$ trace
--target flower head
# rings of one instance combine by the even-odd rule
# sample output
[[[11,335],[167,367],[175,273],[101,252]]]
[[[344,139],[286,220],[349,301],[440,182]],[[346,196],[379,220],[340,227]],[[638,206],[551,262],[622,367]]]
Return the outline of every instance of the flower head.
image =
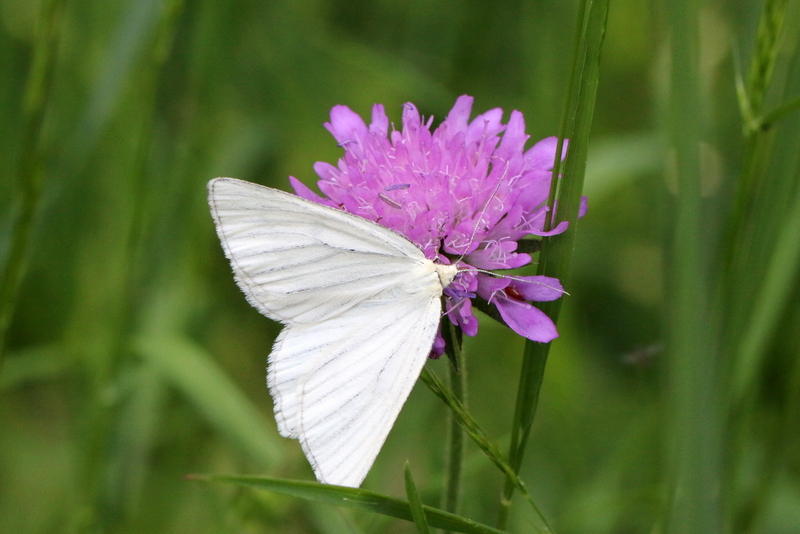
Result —
[[[475,336],[479,327],[470,300],[479,296],[494,305],[510,328],[526,338],[546,343],[558,336],[553,321],[527,301],[557,300],[563,292],[558,279],[540,276],[497,278],[474,269],[497,270],[518,268],[531,262],[530,254],[517,252],[518,241],[529,235],[542,236],[559,234],[566,229],[566,221],[549,231],[544,231],[551,177],[557,141],[553,136],[524,149],[527,138],[522,113],[513,110],[507,124],[502,124],[502,110],[497,107],[469,121],[473,97],[461,96],[440,126],[431,132],[432,117],[424,120],[412,103],[404,105],[401,131],[391,129],[383,105],[375,104],[370,126],[346,106],[334,106],[327,128],[345,152],[337,167],[320,161],[313,167],[321,179],[317,184],[325,197],[321,197],[293,177],[289,179],[299,197],[343,209],[394,230],[415,243],[429,259],[447,263],[458,260],[459,274],[445,290],[447,316],[467,335]],[[438,335],[432,354],[442,354],[445,342]]]

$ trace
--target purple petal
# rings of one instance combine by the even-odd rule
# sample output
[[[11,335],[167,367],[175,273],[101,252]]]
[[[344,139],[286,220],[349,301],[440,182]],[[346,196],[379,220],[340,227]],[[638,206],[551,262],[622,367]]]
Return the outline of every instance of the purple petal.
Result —
[[[587,213],[588,209],[588,198],[584,195],[581,200],[578,217],[581,218]]]
[[[350,141],[359,140],[365,136],[368,130],[362,118],[348,107],[343,105],[338,105],[333,107],[330,114],[331,122],[325,123],[325,127],[330,131],[338,143]]]
[[[406,103],[403,107],[403,114],[402,118],[403,128],[403,134],[418,134],[421,127],[421,121],[419,113],[415,105],[411,103]]]
[[[437,359],[444,353],[445,349],[445,342],[441,333],[441,328],[439,328],[435,337],[429,357],[432,359]]]
[[[564,232],[567,228],[569,223],[565,221],[560,222],[555,228],[549,231],[540,230],[530,232],[535,235],[542,236],[551,236],[560,234]]]
[[[496,299],[495,304],[501,316],[512,330],[528,339],[539,342],[549,342],[559,336],[553,321],[543,312],[529,303],[505,297]]]
[[[294,177],[290,175],[289,179],[290,183],[296,194],[302,198],[321,204],[333,207],[337,205],[330,200],[318,195],[304,184]]]
[[[324,181],[336,181],[340,177],[341,171],[332,165],[326,162],[316,162],[313,167],[318,176]]]
[[[557,225],[554,229],[548,232],[541,232],[537,235],[544,236],[548,236],[557,235],[563,233],[567,229],[569,225],[569,221],[563,221]]]
[[[555,278],[544,276],[520,276],[515,278],[511,285],[525,300],[532,301],[551,301],[560,298],[564,293],[563,288],[559,280]]]
[[[447,116],[446,121],[449,130],[450,128],[452,132],[462,131],[466,131],[472,106],[474,100],[473,97],[466,95],[462,95],[457,99],[455,104]]]
[[[376,135],[383,137],[387,135],[388,131],[389,119],[385,112],[384,106],[380,104],[375,104],[372,109],[372,121],[369,128],[370,132]]]
[[[477,142],[483,138],[495,136],[504,130],[505,126],[501,123],[503,112],[501,108],[495,108],[476,117],[469,125],[465,141],[467,143]]]
[[[538,142],[525,153],[525,157],[528,158],[532,167],[547,170],[552,170],[555,159],[555,154],[557,149],[558,137],[548,137]],[[566,157],[566,153],[568,144],[568,140],[564,140],[564,144],[562,150],[562,160]]]
[[[463,299],[458,302],[455,312],[457,314],[455,322],[461,329],[465,335],[473,337],[478,333],[478,321],[473,312],[471,300],[467,299]]]
[[[503,241],[501,242],[492,242],[484,248],[470,253],[468,257],[470,263],[484,269],[509,269],[518,268],[530,263],[531,259],[528,254],[518,254],[514,252],[517,247],[517,243],[513,241]]]
[[[478,294],[490,303],[494,302],[495,298],[500,294],[511,284],[511,278],[496,277],[482,273],[477,275],[478,281]]]
[[[525,135],[525,124],[523,114],[515,110],[511,114],[498,151],[500,152],[503,159],[510,160],[514,154],[521,154],[523,147],[529,136]]]

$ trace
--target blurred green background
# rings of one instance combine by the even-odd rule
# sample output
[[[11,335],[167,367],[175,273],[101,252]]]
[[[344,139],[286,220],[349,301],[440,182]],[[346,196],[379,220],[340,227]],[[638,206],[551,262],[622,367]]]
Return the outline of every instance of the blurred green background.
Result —
[[[492,3],[475,0],[235,0],[56,1],[56,56],[40,136],[34,146],[24,140],[24,97],[31,72],[41,9],[51,1],[0,0],[0,267],[6,267],[16,218],[24,207],[19,181],[26,154],[37,153],[45,172],[26,272],[15,306],[0,387],[0,533],[413,532],[413,525],[279,496],[183,479],[187,473],[244,473],[314,479],[297,442],[278,437],[265,382],[265,360],[279,327],[252,310],[236,287],[214,231],[205,196],[205,183],[215,176],[231,176],[287,190],[289,174],[313,186],[315,161],[335,162],[342,153],[323,125],[332,106],[344,103],[368,119],[372,103],[382,103],[397,127],[403,102],[412,101],[438,124],[461,93],[475,96],[474,114],[496,107],[524,112],[531,140],[557,134],[569,72],[577,2],[558,0]],[[666,143],[669,43],[662,2],[619,0],[611,3],[586,181],[590,212],[581,222],[557,340],[551,352],[534,429],[521,475],[559,533],[657,533],[669,499],[667,408],[664,401],[664,314],[671,190]],[[799,317],[794,305],[784,308],[753,397],[744,410],[755,424],[741,430],[732,493],[738,532],[792,533],[800,531],[800,450],[797,430]],[[753,0],[710,1],[701,13],[701,83],[704,119],[704,195],[714,200],[707,221],[711,232],[721,227],[746,157],[735,87],[735,61],[749,66],[762,3]],[[404,498],[402,466],[408,458],[424,503],[438,506],[443,482],[446,408],[421,384],[416,386],[363,487]],[[466,342],[470,407],[480,424],[503,445],[508,443],[523,341],[484,317],[479,336]],[[467,517],[493,525],[504,480],[496,468],[469,443],[462,510]],[[798,95],[797,29],[791,27],[783,42],[774,77]],[[786,164],[771,171],[798,177],[797,113],[787,119],[785,142],[764,156]],[[530,532],[533,515],[523,502],[513,508],[510,531]],[[776,104],[785,97],[782,86],[766,94]],[[798,20],[798,3],[789,1],[789,20]],[[446,361],[429,363],[444,375]]]

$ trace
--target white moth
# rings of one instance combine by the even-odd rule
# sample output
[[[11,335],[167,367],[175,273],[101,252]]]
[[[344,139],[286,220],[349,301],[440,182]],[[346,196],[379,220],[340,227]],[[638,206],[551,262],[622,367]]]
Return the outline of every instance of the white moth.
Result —
[[[274,401],[278,429],[282,435],[299,440],[319,482],[358,487],[366,476],[421,371],[431,349],[440,322],[442,293],[458,272],[456,266],[433,263],[408,239],[371,221],[281,191],[230,178],[217,178],[208,183],[208,197],[217,232],[238,284],[249,302],[262,314],[285,325],[275,343],[268,360],[267,382]]]

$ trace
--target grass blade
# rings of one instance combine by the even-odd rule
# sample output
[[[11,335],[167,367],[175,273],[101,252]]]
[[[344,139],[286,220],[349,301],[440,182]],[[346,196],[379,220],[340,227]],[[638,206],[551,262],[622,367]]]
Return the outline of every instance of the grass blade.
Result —
[[[560,180],[554,179],[551,188],[551,206],[558,206],[554,222],[570,221],[569,227],[563,234],[543,239],[537,274],[558,278],[565,285],[569,269],[582,195],[588,149],[588,141],[594,112],[599,75],[599,63],[608,15],[608,0],[583,0],[579,9],[570,86],[562,123],[560,143],[568,137],[570,144],[565,161],[560,165],[560,146],[557,154],[554,176],[562,175]],[[519,471],[535,413],[550,344],[543,344],[527,341],[524,352],[511,438],[509,461],[515,473]],[[507,476],[497,525],[505,529],[515,484],[514,480]],[[550,302],[540,303],[538,307],[557,323],[563,298]]]
[[[356,509],[413,522],[411,507],[407,501],[361,489],[302,481],[264,477],[237,475],[189,475],[186,479],[220,482],[270,491],[318,502],[322,502],[348,508]],[[463,517],[428,506],[422,505],[429,526],[469,534],[499,534],[501,531]]]
[[[429,534],[430,530],[425,516],[425,512],[417,491],[410,469],[408,461],[406,462],[404,471],[406,492],[412,517],[417,529],[420,534]]]
[[[668,350],[667,390],[670,422],[666,436],[670,443],[667,459],[670,470],[672,499],[666,531],[682,534],[720,532],[722,516],[720,483],[722,426],[719,411],[722,407],[716,325],[711,322],[707,228],[703,224],[702,174],[700,156],[700,133],[703,129],[700,78],[699,5],[689,0],[671,2],[668,9],[671,35],[672,72],[669,114],[671,141],[675,156],[678,190],[670,232],[670,265],[667,318]]]

